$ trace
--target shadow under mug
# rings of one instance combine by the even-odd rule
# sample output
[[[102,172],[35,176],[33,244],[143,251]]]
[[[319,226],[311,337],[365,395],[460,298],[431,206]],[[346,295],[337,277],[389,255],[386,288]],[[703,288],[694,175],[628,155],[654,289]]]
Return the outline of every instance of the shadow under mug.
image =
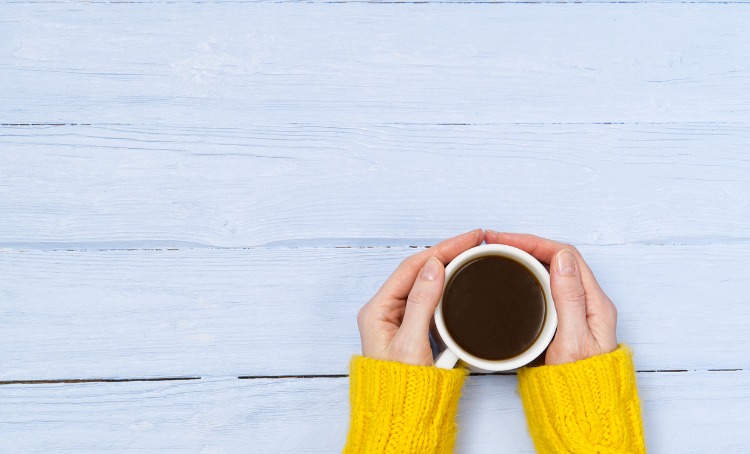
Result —
[[[515,357],[499,360],[489,360],[477,357],[467,352],[455,342],[446,328],[442,313],[443,300],[442,296],[434,314],[434,322],[432,334],[439,347],[443,349],[435,360],[435,365],[440,368],[451,369],[460,362],[474,372],[493,372],[514,370],[529,363],[542,354],[552,340],[557,327],[557,316],[551,293],[549,273],[541,263],[525,251],[511,246],[496,244],[484,244],[472,248],[462,253],[449,263],[445,270],[444,295],[451,278],[455,272],[467,263],[477,258],[487,256],[499,256],[508,258],[520,263],[535,276],[541,285],[545,301],[545,319],[540,334],[532,345],[526,350]]]

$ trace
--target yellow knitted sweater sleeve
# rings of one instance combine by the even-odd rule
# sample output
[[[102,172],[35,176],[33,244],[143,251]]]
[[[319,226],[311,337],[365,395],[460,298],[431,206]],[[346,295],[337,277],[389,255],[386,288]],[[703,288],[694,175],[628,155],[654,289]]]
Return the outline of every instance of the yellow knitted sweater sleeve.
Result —
[[[596,356],[570,364],[522,368],[518,371],[520,392],[532,438],[539,454],[643,454],[645,450],[640,407],[631,350],[621,344],[614,352]]]
[[[355,355],[350,364],[350,398],[351,410],[349,432],[343,453],[450,453],[454,445],[457,429],[455,422],[460,393],[467,371],[461,368],[450,370],[439,369],[433,366],[414,366],[391,361],[378,360]]]

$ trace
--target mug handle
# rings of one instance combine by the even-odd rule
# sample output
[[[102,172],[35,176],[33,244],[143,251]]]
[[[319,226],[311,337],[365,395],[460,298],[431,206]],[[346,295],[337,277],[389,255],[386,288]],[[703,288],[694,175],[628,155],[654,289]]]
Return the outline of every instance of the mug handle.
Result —
[[[436,367],[444,369],[453,369],[457,362],[458,358],[451,350],[446,348],[444,351],[439,354],[434,363]]]

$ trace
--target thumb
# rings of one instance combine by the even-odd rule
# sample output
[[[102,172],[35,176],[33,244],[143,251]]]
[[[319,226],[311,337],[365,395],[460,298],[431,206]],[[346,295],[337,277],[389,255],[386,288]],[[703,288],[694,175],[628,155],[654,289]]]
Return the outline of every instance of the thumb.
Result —
[[[445,275],[445,270],[441,261],[434,257],[430,257],[421,270],[408,296],[402,324],[399,330],[399,334],[415,342],[422,337],[427,338],[432,317],[441,297]]]
[[[558,317],[558,334],[567,345],[573,346],[589,332],[586,316],[586,304],[585,293],[581,278],[580,271],[573,254],[567,249],[563,249],[556,254],[552,261],[551,272],[551,291]]]

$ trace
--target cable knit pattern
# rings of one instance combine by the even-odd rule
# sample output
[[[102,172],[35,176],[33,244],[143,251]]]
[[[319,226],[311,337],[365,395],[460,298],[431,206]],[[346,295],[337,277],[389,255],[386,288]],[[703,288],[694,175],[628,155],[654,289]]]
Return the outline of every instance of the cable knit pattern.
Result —
[[[355,355],[350,364],[350,388],[351,418],[345,453],[450,453],[454,445],[457,429],[455,422],[461,388],[467,374],[466,370],[461,368],[450,370],[439,369],[433,366],[413,366],[396,362],[373,359]]]
[[[614,352],[593,357],[570,364],[523,368],[519,370],[519,388],[523,402],[531,435],[539,454],[641,454],[645,452],[640,405],[638,397],[631,351],[621,344]]]

